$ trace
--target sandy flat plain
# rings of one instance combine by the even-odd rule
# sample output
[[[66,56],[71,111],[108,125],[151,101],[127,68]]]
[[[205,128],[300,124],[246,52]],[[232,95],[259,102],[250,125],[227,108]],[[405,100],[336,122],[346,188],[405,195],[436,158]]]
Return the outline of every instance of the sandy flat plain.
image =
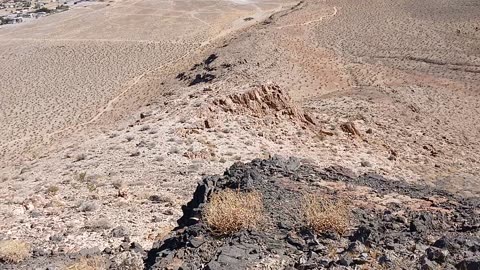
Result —
[[[0,70],[0,123],[2,127],[0,134],[0,153],[10,161],[22,152],[29,153],[38,143],[51,141],[53,135],[76,130],[84,124],[95,122],[100,114],[123,92],[133,86],[149,71],[167,69],[183,58],[233,29],[256,22],[243,20],[246,16],[261,17],[282,6],[281,2],[263,1],[261,7],[250,1],[156,1],[152,0],[126,1],[81,4],[69,11],[22,24],[4,26],[0,31],[0,59],[2,63]]]

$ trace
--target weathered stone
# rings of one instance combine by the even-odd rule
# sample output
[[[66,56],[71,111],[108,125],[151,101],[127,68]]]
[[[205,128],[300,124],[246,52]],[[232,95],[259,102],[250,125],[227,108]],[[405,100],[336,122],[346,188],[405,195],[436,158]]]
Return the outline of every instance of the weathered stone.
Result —
[[[286,239],[288,243],[300,249],[302,249],[304,248],[306,244],[304,240],[297,235],[291,232],[289,234],[288,232]]]
[[[392,263],[392,261],[388,255],[384,254],[382,255],[378,258],[378,263],[381,265],[387,265]]]
[[[358,241],[362,243],[366,243],[371,233],[371,230],[368,228],[364,226],[360,226],[354,233],[350,238],[351,241]]]
[[[479,208],[475,200],[468,201],[445,192],[426,187],[390,180],[376,174],[355,175],[343,167],[336,167],[323,170],[296,161],[275,156],[266,160],[256,159],[249,163],[236,163],[226,170],[224,176],[207,176],[200,182],[190,202],[182,208],[183,214],[171,236],[155,244],[145,263],[147,269],[151,270],[166,269],[175,262],[184,269],[245,269],[251,266],[266,266],[273,262],[273,269],[349,269],[360,266],[365,267],[376,258],[384,268],[393,269],[405,265],[428,269],[433,268],[452,269],[452,263],[476,254],[478,240],[470,232],[466,233],[456,229],[462,228],[462,224],[474,224],[479,217],[472,209]],[[326,181],[340,181],[353,185],[369,186],[375,196],[394,193],[420,200],[425,200],[435,195],[447,198],[447,202],[435,205],[448,211],[419,212],[399,203],[388,203],[383,210],[362,207],[351,209],[357,227],[349,237],[328,231],[324,233],[314,234],[307,228],[297,214],[301,210],[298,203],[307,189],[315,179],[322,179]],[[219,236],[212,232],[202,218],[203,207],[207,204],[211,194],[224,189],[234,189],[240,192],[248,192],[254,190],[261,193],[264,201],[264,214],[268,221],[260,230],[246,229],[229,235]],[[447,253],[447,244],[439,242],[430,247],[423,245],[443,234],[454,239],[459,246]],[[342,196],[342,192],[335,193],[315,188],[321,197]],[[370,257],[374,252],[382,256]]]
[[[118,238],[128,236],[128,231],[125,227],[121,226],[119,226],[112,229],[111,233],[112,237],[114,237]]]
[[[444,263],[446,260],[448,253],[448,251],[433,247],[431,247],[426,250],[427,258],[430,260],[440,263]]]
[[[350,243],[347,249],[349,251],[355,253],[363,253],[365,250],[365,245],[363,244],[359,241],[355,241],[355,242]]]
[[[218,262],[216,261],[212,261],[208,263],[206,267],[206,270],[222,270],[224,269],[222,265]]]
[[[431,261],[425,258],[421,261],[420,269],[423,270],[435,270],[436,268],[435,264]]]
[[[353,259],[350,254],[344,254],[346,255],[342,255],[338,261],[336,262],[340,265],[347,266],[351,266],[349,265],[353,264]]]
[[[63,240],[64,238],[64,236],[60,234],[55,234],[51,236],[50,237],[49,239],[54,242],[59,242]]]
[[[478,257],[474,257],[465,259],[460,262],[456,265],[456,268],[459,270],[476,270],[480,269],[480,256]]]
[[[245,91],[236,93],[216,100],[213,103],[218,106],[224,111],[234,113],[248,113],[257,116],[262,116],[271,115],[280,118],[287,117],[293,120],[295,120],[305,125],[311,126],[315,125],[313,118],[308,115],[303,109],[295,104],[287,92],[283,90],[276,84],[266,84],[250,88]]]
[[[372,164],[368,161],[361,161],[361,163],[360,163],[362,167],[372,167]]]
[[[195,237],[197,238],[193,238],[189,240],[191,245],[196,248],[200,247],[205,241],[202,237]]]
[[[94,247],[90,248],[86,248],[79,251],[79,255],[83,257],[89,257],[100,254],[101,253],[100,249],[97,247]]]

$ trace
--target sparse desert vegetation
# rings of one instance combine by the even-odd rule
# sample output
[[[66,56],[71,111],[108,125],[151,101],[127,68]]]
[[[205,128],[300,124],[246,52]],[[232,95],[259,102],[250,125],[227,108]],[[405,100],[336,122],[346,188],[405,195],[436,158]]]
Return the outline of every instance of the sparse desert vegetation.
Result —
[[[211,227],[214,232],[220,234],[229,234],[246,229],[254,229],[258,227],[263,219],[263,201],[261,195],[257,192],[241,192],[227,189],[227,190],[212,194],[209,202],[202,213],[204,219],[207,225]]]
[[[147,100],[164,92],[161,82],[150,83],[145,80],[151,73],[158,72],[168,74],[174,65],[182,64],[186,57],[194,55],[198,49],[223,36],[223,33],[233,28],[251,25],[254,21],[231,25],[235,21],[253,12],[256,18],[266,16],[282,4],[267,0],[268,5],[261,7],[248,3],[238,7],[234,2],[224,1],[214,9],[204,2],[191,1],[180,7],[165,2],[113,0],[108,2],[100,1],[80,1],[69,11],[42,18],[31,23],[2,27],[0,34],[3,42],[0,46],[3,61],[10,63],[0,68],[0,106],[3,112],[0,116],[0,122],[4,127],[0,132],[0,151],[1,157],[8,153],[9,158],[1,161],[10,163],[35,148],[40,151],[46,145],[53,145],[57,139],[74,134],[77,129],[99,122],[111,122],[143,104]],[[24,65],[25,57],[31,60],[29,65]],[[14,121],[19,118],[23,119],[20,124]],[[27,77],[32,79],[19,80]],[[92,26],[97,31],[91,31]]]
[[[463,222],[451,218],[464,211],[465,207],[478,205],[478,201],[459,198],[463,205],[456,205],[449,214],[434,208],[440,205],[424,203],[429,200],[424,195],[433,193],[453,199],[456,195],[425,186],[389,181],[380,176],[345,176],[345,167],[320,169],[304,163],[293,157],[285,158],[276,156],[266,160],[257,159],[247,163],[235,163],[221,175],[204,177],[198,185],[191,200],[183,207],[183,215],[178,222],[179,227],[171,233],[169,238],[157,242],[162,245],[153,251],[156,257],[156,261],[147,261],[147,269],[165,269],[176,261],[184,267],[202,267],[207,261],[207,268],[234,266],[240,269],[250,269],[254,266],[258,268],[292,269],[334,269],[338,268],[353,269],[424,269],[427,265],[463,269],[476,264],[479,260],[466,258],[468,247],[460,248],[450,253],[444,245],[446,241],[456,242],[469,241],[478,242],[477,237],[464,232],[444,230],[458,226]],[[222,213],[233,215],[242,210],[229,211],[244,203],[233,203],[253,190],[262,197],[263,204],[262,215],[266,222],[256,229],[240,226],[239,219],[224,221],[230,217]],[[236,229],[219,236],[207,219],[197,219],[198,214],[213,210],[223,219],[217,219],[217,226]],[[467,223],[475,222],[479,214],[474,214]],[[411,247],[424,245],[424,250]],[[174,260],[180,256],[184,259],[180,262]],[[418,209],[418,205],[424,205],[424,209]],[[248,221],[251,213],[244,216]],[[393,189],[401,193],[394,195]],[[427,215],[432,220],[424,220]]]
[[[30,245],[24,241],[18,240],[0,240],[0,261],[6,263],[15,263],[13,264],[19,263],[26,259],[30,254]]]
[[[351,223],[350,219],[351,217],[350,208],[346,202],[341,200],[335,201],[325,197],[322,198],[315,194],[305,194],[301,203],[302,207],[301,214],[307,226],[316,233],[333,232],[338,233],[341,235],[346,233]]]
[[[114,270],[137,264],[153,270],[155,264],[172,263],[187,269],[225,269],[232,261],[240,268],[258,267],[241,263],[260,260],[267,269],[331,267],[376,269],[467,268],[478,254],[478,211],[480,144],[479,92],[479,7],[466,0],[423,1],[405,0],[393,1],[373,0],[360,4],[352,0],[326,1],[194,1],[114,0],[82,3],[67,12],[28,23],[0,28],[0,99],[0,242],[21,239],[33,247],[28,258],[15,264],[1,258],[0,268],[10,270],[38,268],[65,269],[78,258],[102,257]],[[216,186],[213,193],[191,198],[199,180],[206,189]],[[342,198],[353,198],[347,205]]]
[[[102,270],[106,269],[106,267],[105,260],[101,257],[96,256],[98,257],[93,257],[87,258],[83,257],[79,259],[75,262],[66,267],[65,270]]]

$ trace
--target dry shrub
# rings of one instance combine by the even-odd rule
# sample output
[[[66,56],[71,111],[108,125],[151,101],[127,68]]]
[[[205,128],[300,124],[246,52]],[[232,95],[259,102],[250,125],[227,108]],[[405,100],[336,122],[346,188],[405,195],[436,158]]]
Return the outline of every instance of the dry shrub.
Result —
[[[344,201],[338,200],[337,202],[327,198],[320,198],[313,194],[306,194],[303,198],[302,210],[306,224],[312,230],[317,233],[320,233],[330,231],[336,232],[343,235],[348,229],[350,216],[350,210],[348,204]]]
[[[2,261],[8,263],[18,263],[24,260],[25,259],[29,256],[30,248],[29,244],[19,240],[3,240],[5,241],[0,241],[0,261]]]
[[[56,186],[52,185],[54,186],[49,186],[46,191],[46,194],[53,196],[57,194],[59,190],[59,188],[60,187]]]
[[[215,233],[222,234],[230,234],[245,229],[249,229],[256,228],[263,218],[263,202],[261,194],[258,192],[241,192],[228,189],[213,194],[210,199],[203,212],[203,217],[206,223]]]
[[[98,256],[94,257],[87,258],[83,257],[79,259],[75,262],[67,267],[66,270],[104,270],[106,269],[106,265],[105,261],[102,257]]]

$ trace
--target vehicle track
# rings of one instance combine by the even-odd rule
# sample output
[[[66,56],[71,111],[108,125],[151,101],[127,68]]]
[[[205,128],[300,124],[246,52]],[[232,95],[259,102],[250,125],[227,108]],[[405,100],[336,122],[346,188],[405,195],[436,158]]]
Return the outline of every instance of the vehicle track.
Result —
[[[236,30],[239,30],[243,27],[232,27],[232,28],[222,31],[216,35],[209,39],[201,43],[198,47],[191,50],[177,59],[168,62],[154,69],[148,70],[132,79],[125,85],[127,85],[126,89],[121,92],[112,99],[108,101],[101,111],[100,111],[88,121],[74,125],[63,128],[46,134],[40,135],[43,139],[82,127],[89,125],[97,121],[103,115],[107,112],[113,110],[116,103],[121,98],[130,91],[133,87],[139,83],[141,79],[148,75],[156,72],[163,69],[166,70],[174,64],[197,52],[208,45],[217,40],[224,37],[232,32]],[[24,141],[35,138],[35,136],[27,136],[18,139],[12,140],[1,145],[0,147],[5,147],[14,143]],[[271,10],[265,11],[265,13],[269,13],[273,14],[281,11],[283,7],[282,7]],[[245,24],[244,27],[250,26],[249,24]],[[61,40],[67,40],[66,38]]]
[[[336,6],[334,6],[333,9],[334,9],[333,13],[328,15],[322,16],[318,19],[308,21],[303,23],[295,24],[290,24],[276,27],[277,29],[281,29],[289,27],[297,27],[306,26],[314,23],[323,21],[324,19],[333,17],[337,14],[338,10]]]

